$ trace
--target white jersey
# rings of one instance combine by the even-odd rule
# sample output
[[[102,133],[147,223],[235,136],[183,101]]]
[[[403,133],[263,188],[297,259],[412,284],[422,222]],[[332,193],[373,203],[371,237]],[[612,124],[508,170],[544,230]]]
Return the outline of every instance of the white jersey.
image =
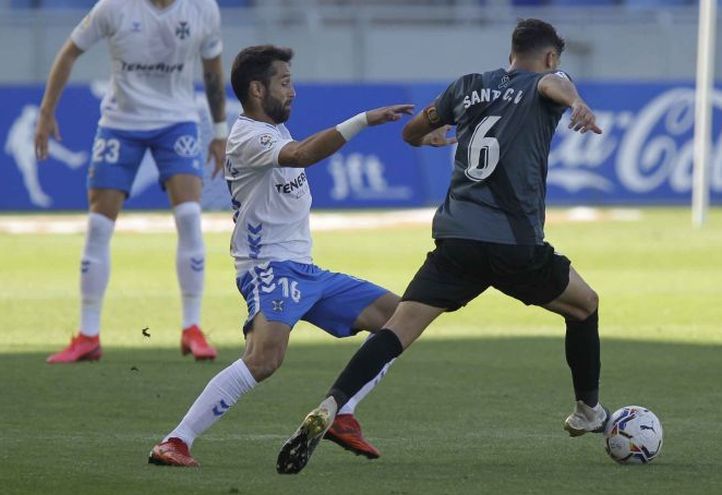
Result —
[[[102,38],[107,38],[112,64],[110,89],[101,103],[101,126],[124,130],[147,130],[161,128],[178,122],[199,120],[198,110],[194,103],[194,91],[193,82],[196,62],[199,56],[209,60],[221,54],[222,46],[219,9],[215,0],[176,0],[167,8],[160,10],[149,0],[99,0],[90,12],[71,34],[71,39],[83,52]]]
[[[237,273],[240,277],[253,266],[271,261],[293,261],[301,263],[312,263],[311,251],[312,245],[309,221],[312,199],[305,169],[279,166],[278,159],[281,148],[293,140],[285,125],[273,125],[251,119],[241,114],[234,124],[227,141],[225,175],[231,193],[235,224],[231,244],[231,253],[235,260]]]

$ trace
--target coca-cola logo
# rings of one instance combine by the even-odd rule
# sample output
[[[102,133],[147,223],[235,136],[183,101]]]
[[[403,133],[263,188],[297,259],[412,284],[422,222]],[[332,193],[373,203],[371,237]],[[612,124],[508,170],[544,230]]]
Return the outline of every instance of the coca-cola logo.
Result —
[[[674,88],[657,95],[636,113],[626,110],[621,111],[595,110],[600,127],[605,130],[603,135],[574,133],[566,127],[568,116],[559,125],[557,140],[550,154],[548,182],[570,193],[575,193],[587,189],[620,195],[625,191],[637,194],[649,193],[659,189],[669,190],[673,193],[688,193],[692,188],[694,109],[694,90],[690,88]],[[710,184],[713,192],[722,192],[722,139],[715,134],[710,165]],[[722,92],[714,92],[713,107],[722,110]]]

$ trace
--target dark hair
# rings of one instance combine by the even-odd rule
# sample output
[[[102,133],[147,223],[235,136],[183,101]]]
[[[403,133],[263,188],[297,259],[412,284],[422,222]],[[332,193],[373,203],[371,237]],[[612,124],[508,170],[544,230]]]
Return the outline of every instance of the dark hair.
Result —
[[[565,40],[558,35],[554,27],[550,24],[538,19],[531,18],[529,19],[521,19],[515,28],[512,35],[512,52],[521,55],[528,55],[550,47],[556,49],[558,56],[564,51],[565,45]]]
[[[248,91],[251,81],[260,81],[267,87],[270,79],[273,75],[272,68],[272,63],[275,61],[289,62],[293,57],[293,49],[271,45],[261,45],[246,48],[237,54],[234,61],[231,72],[231,85],[236,96],[244,106],[248,99]]]

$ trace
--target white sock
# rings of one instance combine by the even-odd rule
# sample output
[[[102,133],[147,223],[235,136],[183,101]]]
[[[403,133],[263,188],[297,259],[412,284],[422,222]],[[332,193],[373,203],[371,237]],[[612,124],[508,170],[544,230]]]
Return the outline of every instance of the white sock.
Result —
[[[198,202],[184,202],[173,208],[178,235],[176,262],[177,274],[182,296],[183,324],[184,329],[200,323],[201,303],[204,281],[205,250],[201,228],[201,208]]]
[[[108,283],[110,271],[110,251],[109,246],[114,228],[114,221],[103,215],[91,212],[88,217],[88,225],[85,245],[81,260],[81,266],[80,287],[82,300],[81,304],[80,333],[90,337],[99,335],[100,323],[101,311],[104,293]]]
[[[378,385],[387,372],[389,368],[395,360],[395,358],[385,365],[379,373],[370,381],[365,384],[355,395],[351,397],[343,407],[338,411],[337,415],[349,414],[353,415],[356,407],[365,397],[370,391]],[[374,334],[370,334],[366,340],[368,340]]]
[[[239,398],[254,388],[258,384],[241,358],[217,374],[208,384],[192,405],[178,426],[163,439],[164,442],[173,437],[179,438],[191,448],[195,439],[222,417]]]

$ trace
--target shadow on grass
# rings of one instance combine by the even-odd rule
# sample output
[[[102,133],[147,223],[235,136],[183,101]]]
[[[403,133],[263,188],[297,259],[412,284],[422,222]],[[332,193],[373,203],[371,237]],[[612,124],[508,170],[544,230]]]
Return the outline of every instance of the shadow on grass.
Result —
[[[5,493],[164,493],[172,491],[215,493],[278,493],[297,490],[319,493],[477,493],[482,484],[489,494],[501,491],[532,493],[609,493],[614,489],[670,492],[675,487],[684,493],[720,492],[722,476],[717,468],[722,457],[719,420],[722,398],[718,381],[722,373],[722,347],[613,340],[603,340],[602,399],[611,409],[632,403],[648,406],[659,415],[666,431],[664,455],[647,470],[624,470],[606,460],[597,436],[571,441],[560,430],[561,419],[571,410],[573,397],[561,339],[545,338],[422,340],[396,362],[382,384],[358,408],[366,433],[385,453],[380,461],[369,462],[324,444],[303,476],[288,478],[274,474],[275,451],[308,409],[313,408],[357,347],[348,343],[292,345],[281,371],[240,402],[193,447],[204,468],[198,471],[154,469],[144,464],[148,449],[177,423],[208,380],[239,355],[223,349],[216,363],[196,363],[179,355],[177,349],[107,349],[101,362],[51,366],[44,363],[45,353],[0,354],[0,434],[0,463]]]

